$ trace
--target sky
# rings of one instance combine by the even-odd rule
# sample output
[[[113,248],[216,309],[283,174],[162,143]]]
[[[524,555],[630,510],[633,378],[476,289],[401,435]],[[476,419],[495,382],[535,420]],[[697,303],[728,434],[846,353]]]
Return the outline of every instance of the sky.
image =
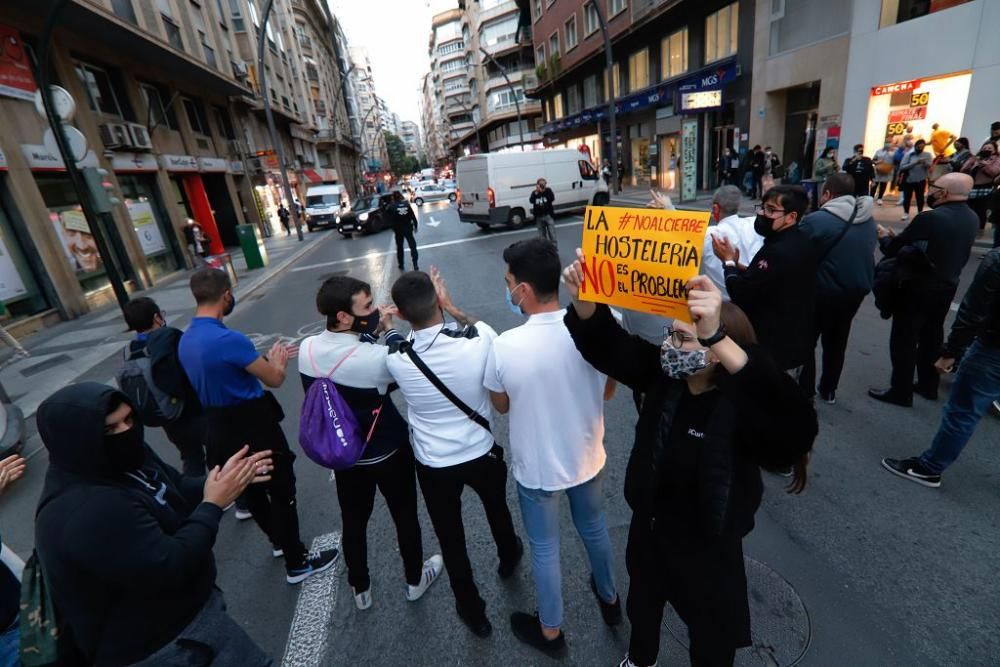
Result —
[[[420,88],[422,76],[430,69],[427,50],[432,15],[457,6],[457,0],[328,0],[332,12],[341,22],[350,45],[367,47],[371,62],[377,94],[387,102],[391,111],[397,113],[402,121],[408,120],[420,124]]]

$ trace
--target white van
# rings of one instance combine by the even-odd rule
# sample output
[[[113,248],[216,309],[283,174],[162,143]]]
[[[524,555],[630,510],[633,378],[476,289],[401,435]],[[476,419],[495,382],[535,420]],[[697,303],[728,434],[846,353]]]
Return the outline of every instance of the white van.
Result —
[[[350,198],[344,186],[339,184],[320,184],[309,186],[306,191],[305,212],[305,222],[310,232],[320,227],[336,227],[341,213],[350,210]]]
[[[532,209],[529,199],[539,178],[545,178],[555,197],[553,207],[556,213],[582,209],[588,205],[606,205],[609,200],[607,187],[585,155],[576,149],[558,149],[534,151],[478,154],[458,159],[456,167],[460,221],[474,223],[485,229],[493,225],[508,225],[515,228],[522,226],[531,217]]]

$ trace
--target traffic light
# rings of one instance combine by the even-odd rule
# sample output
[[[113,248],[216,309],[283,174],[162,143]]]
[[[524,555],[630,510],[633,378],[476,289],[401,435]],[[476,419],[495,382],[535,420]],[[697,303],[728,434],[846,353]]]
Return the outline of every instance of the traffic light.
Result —
[[[110,173],[105,168],[85,167],[81,170],[96,209],[98,213],[110,213],[114,207],[120,204],[121,200],[116,197],[114,191],[114,184],[109,180]]]

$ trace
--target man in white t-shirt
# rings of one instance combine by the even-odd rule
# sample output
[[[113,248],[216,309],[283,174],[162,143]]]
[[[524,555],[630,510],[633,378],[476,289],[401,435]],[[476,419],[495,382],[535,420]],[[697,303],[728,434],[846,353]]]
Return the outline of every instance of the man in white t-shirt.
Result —
[[[487,637],[493,629],[485,613],[485,604],[475,583],[466,547],[461,502],[463,487],[468,486],[480,497],[497,547],[499,562],[498,574],[504,579],[512,575],[524,550],[514,531],[512,518],[506,500],[507,470],[502,449],[496,445],[489,422],[492,416],[489,395],[482,383],[485,365],[496,332],[488,325],[467,316],[453,304],[438,271],[433,267],[430,275],[417,271],[403,274],[392,287],[392,297],[401,318],[409,322],[413,330],[410,340],[393,346],[386,364],[406,401],[418,480],[441,548],[460,619],[478,636]],[[464,410],[443,394],[418,366],[411,355],[415,355],[464,406]],[[443,311],[452,316],[462,328],[457,330],[446,328]]]
[[[503,333],[494,341],[483,381],[498,412],[510,414],[510,450],[523,522],[531,549],[531,564],[538,597],[538,614],[516,612],[510,616],[513,633],[519,640],[553,657],[562,657],[568,649],[562,632],[563,612],[559,550],[560,496],[568,496],[574,524],[585,546],[591,566],[591,585],[608,626],[621,623],[621,607],[614,582],[612,549],[602,505],[602,470],[605,464],[603,401],[611,396],[615,384],[583,359],[564,324],[565,311],[558,302],[561,264],[555,245],[540,238],[518,242],[504,250],[508,302],[512,310],[530,316],[526,324]]]

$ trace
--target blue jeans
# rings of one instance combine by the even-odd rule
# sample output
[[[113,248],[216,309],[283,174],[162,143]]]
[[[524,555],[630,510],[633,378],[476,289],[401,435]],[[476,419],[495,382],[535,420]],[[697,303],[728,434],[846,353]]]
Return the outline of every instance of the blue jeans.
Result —
[[[565,490],[553,492],[517,486],[521,513],[531,550],[532,572],[537,592],[540,623],[547,628],[560,628],[563,622],[563,602],[561,590],[559,499],[564,492],[569,500],[572,519],[586,549],[598,593],[604,601],[611,602],[617,599],[613,570],[612,548],[602,506],[602,472],[595,477],[587,482]]]
[[[974,431],[979,421],[988,410],[994,400],[1000,400],[1000,348],[987,346],[976,339],[961,360],[949,398],[943,410],[942,421],[929,449],[920,456],[921,463],[934,474],[940,474],[958,458]]]
[[[19,659],[20,652],[19,633],[19,619],[15,619],[9,628],[0,633],[0,667],[19,667],[21,663]]]

